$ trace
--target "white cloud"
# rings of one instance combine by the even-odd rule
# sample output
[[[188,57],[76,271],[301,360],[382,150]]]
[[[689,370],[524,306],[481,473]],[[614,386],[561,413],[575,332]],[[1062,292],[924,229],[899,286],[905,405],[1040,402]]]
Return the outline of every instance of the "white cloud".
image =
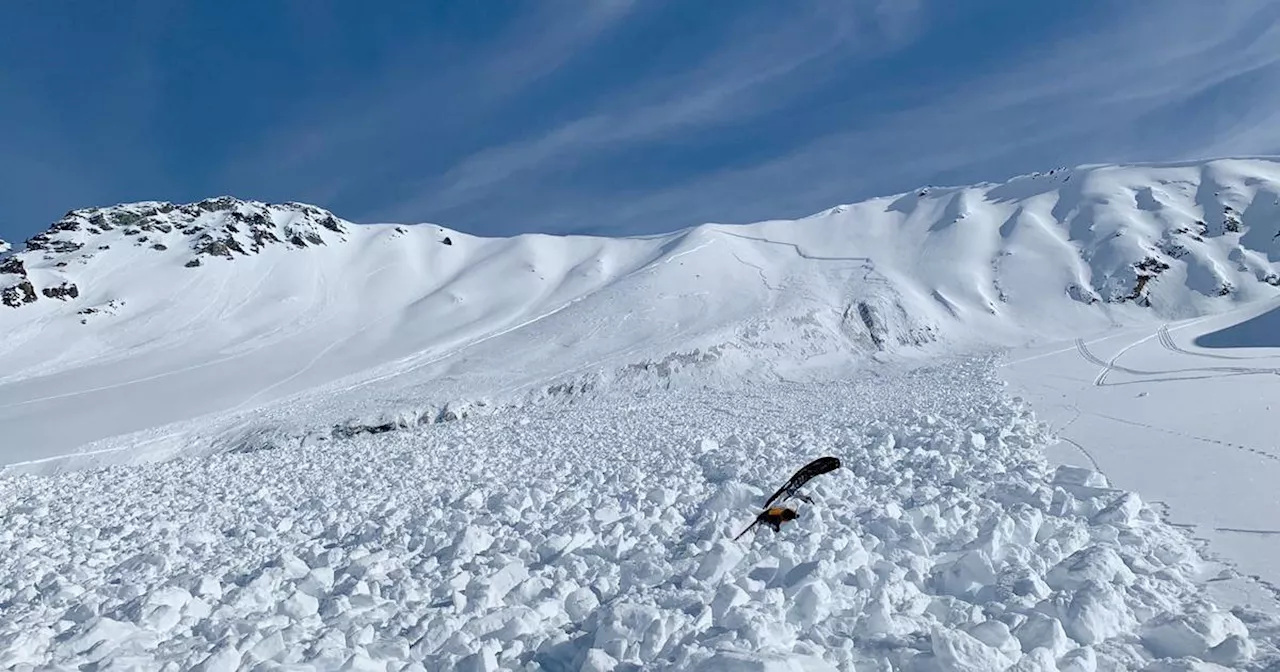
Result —
[[[960,175],[963,182],[1004,179],[1018,172],[1081,163],[1116,161],[1150,161],[1280,152],[1280,5],[1271,2],[1231,3],[1165,2],[1157,12],[1148,5],[1129,4],[1107,24],[1086,35],[1068,35],[1008,62],[985,77],[956,83],[923,96],[926,102],[864,126],[828,134],[782,155],[749,166],[691,178],[675,186],[614,205],[613,222],[625,229],[803,215],[843,202],[914,188],[945,175]]]
[[[619,95],[609,97],[595,109],[539,135],[480,150],[456,163],[445,175],[420,181],[413,197],[380,213],[382,219],[410,217],[428,203],[435,210],[455,208],[490,199],[513,183],[519,188],[521,179],[536,179],[536,174],[586,161],[603,152],[615,152],[673,135],[694,132],[700,127],[715,127],[766,114],[785,103],[783,87],[794,87],[798,72],[835,53],[843,58],[861,58],[901,46],[919,23],[918,2],[833,2],[821,0],[804,5],[806,12],[790,11],[787,21],[764,30],[756,17],[739,18],[724,31],[723,48],[677,74],[638,81]],[[799,74],[809,85],[820,84],[822,79]]]

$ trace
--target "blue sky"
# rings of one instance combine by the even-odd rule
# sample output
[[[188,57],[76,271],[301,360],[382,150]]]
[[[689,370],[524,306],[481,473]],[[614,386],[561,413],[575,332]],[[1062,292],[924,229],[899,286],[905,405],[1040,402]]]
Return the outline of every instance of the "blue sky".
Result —
[[[805,215],[833,205],[931,184],[961,184],[1078,163],[1161,160],[1280,152],[1280,3],[1272,1],[1139,0],[1034,2],[1021,0],[463,0],[354,2],[117,0],[113,2],[0,3],[0,138],[0,238],[22,240],[73,208],[137,200],[189,201],[224,194],[264,200],[312,202],[354,221],[432,222],[483,235],[540,232],[652,233],[709,221],[734,222]]]

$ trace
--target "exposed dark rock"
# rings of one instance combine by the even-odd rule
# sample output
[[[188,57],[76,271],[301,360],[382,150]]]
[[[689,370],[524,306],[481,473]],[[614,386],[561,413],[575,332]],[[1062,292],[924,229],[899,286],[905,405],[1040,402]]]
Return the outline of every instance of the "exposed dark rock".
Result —
[[[168,249],[166,245],[157,242],[151,246],[153,250],[154,249],[159,251],[163,251]]]
[[[1188,254],[1188,250],[1182,245],[1171,240],[1163,240],[1158,245],[1161,252],[1174,259],[1182,258]]]
[[[82,244],[70,241],[58,240],[52,240],[48,245],[47,249],[53,252],[60,253],[70,253],[80,250],[83,246]]]
[[[46,297],[64,300],[73,299],[79,297],[79,290],[75,284],[65,282],[57,286],[45,288],[41,291]]]
[[[883,349],[886,341],[887,331],[882,322],[878,319],[873,308],[865,302],[858,302],[857,307],[858,316],[865,326],[875,346],[879,349]]]
[[[184,264],[184,266],[190,268],[202,266],[202,262],[197,258],[193,258]]]
[[[239,203],[237,199],[227,196],[216,198],[203,200],[196,204],[199,209],[209,212],[215,212],[221,210],[227,210],[233,207]]]
[[[1222,233],[1239,233],[1242,228],[1239,216],[1235,214],[1235,211],[1231,210],[1231,206],[1226,206],[1222,213]]]
[[[1127,296],[1121,297],[1121,300],[1131,300],[1143,306],[1150,306],[1149,301],[1144,292],[1148,283],[1159,274],[1170,268],[1168,264],[1154,257],[1147,257],[1135,264],[1136,280],[1134,290]]]
[[[26,277],[27,272],[24,264],[19,258],[15,256],[0,262],[0,274],[13,274]]]
[[[445,245],[453,246],[453,241],[452,243],[451,238],[446,236],[441,242]]]
[[[309,243],[313,245],[324,245],[323,239],[317,233],[308,233],[304,235],[296,233],[290,237],[290,243],[297,247],[307,247]]]
[[[13,308],[21,307],[23,305],[35,302],[38,298],[34,287],[29,280],[25,279],[12,286],[0,290],[0,303]]]
[[[319,220],[319,224],[325,228],[338,233],[343,233],[345,232],[338,221],[331,214]]]
[[[111,218],[114,224],[118,226],[127,226],[135,224],[144,217],[137,213],[125,210],[121,210],[113,213]]]

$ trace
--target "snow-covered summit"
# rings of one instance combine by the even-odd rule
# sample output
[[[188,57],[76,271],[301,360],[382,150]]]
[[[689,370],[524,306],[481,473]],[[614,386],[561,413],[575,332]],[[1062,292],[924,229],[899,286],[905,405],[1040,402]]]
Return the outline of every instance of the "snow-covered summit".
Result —
[[[106,254],[112,248],[135,248],[171,258],[182,257],[185,267],[198,267],[211,257],[230,259],[255,254],[274,244],[298,249],[344,240],[348,225],[321,208],[299,203],[270,204],[224,196],[187,204],[154,201],[72,210],[46,230],[28,239],[9,272],[10,278],[0,278],[0,291],[4,292],[4,304],[16,309],[45,297],[64,301],[77,298],[83,289],[73,269],[88,266],[96,256],[123,256]],[[26,266],[41,267],[51,270],[39,293],[25,270]]]

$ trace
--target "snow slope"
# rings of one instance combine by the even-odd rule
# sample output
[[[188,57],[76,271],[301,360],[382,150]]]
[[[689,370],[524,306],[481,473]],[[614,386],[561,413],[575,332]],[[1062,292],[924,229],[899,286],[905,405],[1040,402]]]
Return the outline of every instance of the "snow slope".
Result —
[[[1197,537],[1207,540],[1212,553],[1231,559],[1238,571],[1261,581],[1262,593],[1251,599],[1273,599],[1280,594],[1280,498],[1274,485],[1280,481],[1277,413],[1280,409],[1280,302],[1272,300],[1224,314],[1112,332],[1034,351],[1011,353],[1001,372],[1061,440],[1049,453],[1055,460],[1099,470],[1120,487],[1134,489],[1163,504],[1168,518],[1189,528]]]
[[[1046,438],[1025,407],[1004,394],[988,361],[952,361],[927,369],[842,383],[773,383],[745,390],[684,389],[619,404],[596,399],[564,410],[533,410],[308,446],[0,481],[0,665],[7,669],[392,670],[1152,670],[1264,669],[1277,663],[1273,620],[1248,609],[1223,610],[1203,594],[1197,580],[1215,572],[1181,531],[1166,524],[1136,494],[1114,488],[1096,471],[1048,466],[1041,450]],[[841,457],[845,466],[812,482],[798,521],[733,541],[787,472],[824,453]]]
[[[685,378],[731,380],[800,380],[832,376],[872,356],[914,356],[975,344],[1013,343],[1144,320],[1208,314],[1280,293],[1276,265],[1280,162],[1242,158],[1195,164],[1061,170],[966,188],[934,188],[832,209],[802,220],[703,226],[663,236],[616,239],[528,235],[505,239],[481,239],[434,226],[354,225],[310,205],[265,205],[225,198],[184,205],[145,203],[73,212],[3,263],[0,290],[14,308],[0,307],[0,415],[6,438],[0,458],[9,465],[75,455],[38,468],[158,458],[281,440],[322,440],[348,429],[400,426],[607,388],[651,389]]]

